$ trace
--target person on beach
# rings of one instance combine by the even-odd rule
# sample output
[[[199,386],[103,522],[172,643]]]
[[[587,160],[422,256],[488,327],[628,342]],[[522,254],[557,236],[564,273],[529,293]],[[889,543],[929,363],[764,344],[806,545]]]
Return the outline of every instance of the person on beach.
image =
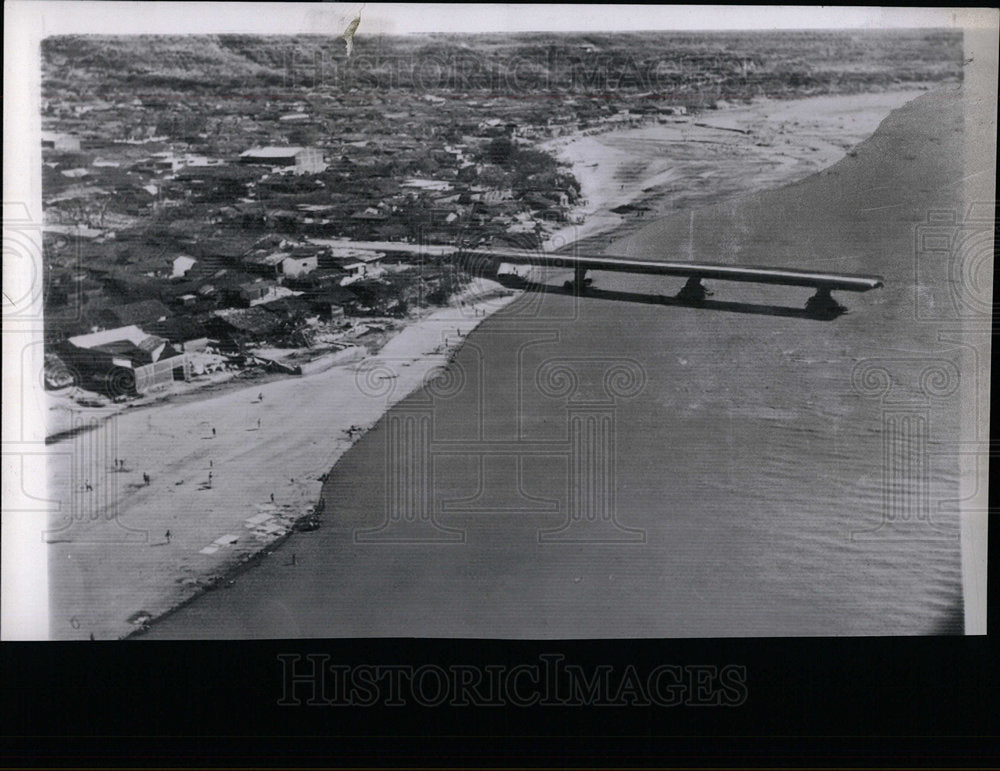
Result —
[[[171,540],[171,533],[169,529],[168,529],[165,534],[165,538],[167,543],[169,544]]]
[[[262,402],[263,400],[263,394],[261,391],[258,396],[258,401]]]
[[[85,490],[88,491],[93,491],[93,488],[89,481],[85,481]]]
[[[148,474],[149,473],[144,472],[143,475],[143,479],[144,485],[148,486],[150,483],[150,478]]]
[[[273,504],[275,501],[275,497],[273,491],[270,495],[270,500]]]
[[[216,430],[213,426],[212,428],[212,435],[213,437],[216,436]]]

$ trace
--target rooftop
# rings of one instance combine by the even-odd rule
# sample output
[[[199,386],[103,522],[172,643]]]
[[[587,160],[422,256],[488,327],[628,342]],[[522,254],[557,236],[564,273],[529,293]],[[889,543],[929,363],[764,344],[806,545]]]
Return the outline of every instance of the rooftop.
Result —
[[[293,157],[307,148],[301,147],[289,147],[267,146],[266,147],[254,148],[241,153],[241,157]]]
[[[85,348],[93,348],[111,343],[122,341],[127,341],[137,346],[149,335],[134,324],[122,327],[88,334],[80,335],[68,338],[68,342],[78,347]]]

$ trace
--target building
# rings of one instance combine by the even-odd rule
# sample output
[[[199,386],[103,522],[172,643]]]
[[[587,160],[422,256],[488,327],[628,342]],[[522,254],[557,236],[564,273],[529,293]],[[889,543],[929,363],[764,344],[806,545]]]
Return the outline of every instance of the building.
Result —
[[[245,309],[230,309],[215,311],[212,318],[205,325],[209,333],[218,339],[223,348],[238,348],[247,344],[266,341],[268,336],[278,331],[282,325],[282,319],[261,307],[253,307]]]
[[[78,384],[94,387],[113,396],[142,394],[167,386],[176,379],[189,379],[189,365],[187,356],[162,338],[148,334],[136,325],[122,327],[68,338],[60,347],[59,356],[75,372]]]
[[[186,352],[203,350],[209,342],[207,332],[202,324],[191,318],[183,317],[173,317],[165,320],[147,325],[147,330],[151,333],[166,340],[180,350]]]
[[[354,307],[357,302],[355,294],[347,289],[337,286],[322,289],[309,295],[308,300],[316,310],[320,312],[321,316],[333,319],[343,318],[346,309]]]
[[[266,278],[274,278],[282,273],[282,262],[289,254],[281,251],[271,252],[264,250],[259,250],[245,256],[242,261],[243,267],[247,272],[262,276]]]
[[[251,306],[265,302],[276,297],[276,283],[269,280],[260,280],[241,284],[236,287],[236,296],[239,302]]]
[[[172,259],[172,269],[171,278],[184,277],[191,268],[196,264],[197,260],[187,255],[178,255]]]
[[[286,168],[290,169],[297,173],[313,173],[322,172],[326,167],[323,158],[322,151],[316,148],[306,147],[282,147],[268,146],[247,150],[240,155],[240,163]]]
[[[157,299],[149,299],[126,304],[121,306],[108,308],[101,312],[101,320],[109,326],[120,327],[126,327],[134,325],[141,325],[165,320],[171,315],[171,311]]]
[[[59,151],[64,151],[77,152],[81,150],[80,138],[74,135],[54,132],[42,132],[41,137],[41,145],[43,149],[51,149]]]
[[[291,277],[296,277],[308,274],[317,269],[318,265],[318,255],[314,254],[310,255],[296,255],[292,254],[284,257],[280,263],[282,276]]]
[[[340,263],[342,269],[348,274],[340,282],[340,286],[346,286],[362,279],[369,279],[383,275],[386,271],[382,264],[383,253],[359,250],[354,250],[355,254],[351,258],[345,259]]]
[[[409,178],[400,184],[401,187],[410,188],[426,191],[446,192],[452,189],[453,185],[446,181],[433,179],[419,178]]]

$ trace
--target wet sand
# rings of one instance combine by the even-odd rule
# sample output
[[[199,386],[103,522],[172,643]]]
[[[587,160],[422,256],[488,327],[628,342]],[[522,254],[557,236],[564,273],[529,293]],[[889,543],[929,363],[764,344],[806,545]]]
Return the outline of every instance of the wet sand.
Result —
[[[975,379],[954,377],[981,367],[960,323],[953,338],[939,337],[942,325],[921,323],[916,303],[948,300],[948,275],[915,273],[914,231],[934,211],[962,211],[969,196],[988,195],[993,173],[966,169],[964,107],[959,90],[941,89],[910,103],[884,120],[876,134],[834,166],[795,184],[664,219],[612,245],[612,251],[642,257],[682,253],[697,259],[885,275],[885,290],[845,298],[851,313],[830,322],[801,317],[808,290],[718,284],[712,301],[699,308],[657,304],[650,296],[676,293],[679,281],[598,273],[592,297],[530,292],[480,326],[459,350],[445,386],[404,399],[336,465],[324,487],[327,509],[322,530],[298,534],[224,592],[210,593],[151,627],[150,638],[227,638],[417,636],[530,638],[945,634],[963,632],[961,529],[954,502],[963,496],[960,443],[978,435],[968,413],[986,410]],[[402,468],[413,473],[403,484],[393,475]],[[400,460],[427,458],[430,452],[431,467]]]

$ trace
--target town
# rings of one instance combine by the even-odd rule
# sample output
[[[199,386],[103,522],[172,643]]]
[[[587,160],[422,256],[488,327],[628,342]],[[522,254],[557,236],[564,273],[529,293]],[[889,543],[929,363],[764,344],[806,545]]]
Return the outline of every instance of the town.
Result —
[[[580,186],[570,171],[533,143],[567,132],[607,130],[685,113],[684,106],[650,106],[632,111],[609,106],[584,121],[569,109],[531,116],[518,103],[481,105],[495,117],[469,121],[469,104],[428,95],[393,99],[392,109],[371,110],[364,132],[348,130],[355,112],[335,98],[270,103],[251,121],[238,116],[239,106],[205,104],[185,121],[157,121],[156,101],[139,99],[46,107],[48,130],[43,136],[47,331],[46,383],[54,389],[72,384],[104,396],[121,399],[216,371],[263,365],[281,371],[303,373],[317,357],[328,363],[344,362],[343,350],[375,345],[379,333],[413,310],[447,302],[471,277],[433,246],[538,248],[558,226],[572,220]],[[285,361],[262,354],[259,348],[305,348],[307,359]]]
[[[619,39],[555,37],[537,62],[523,60],[523,49],[483,38],[479,70],[452,63],[449,73],[461,72],[460,84],[401,78],[408,42],[368,41],[352,69],[342,66],[326,80],[316,74],[321,54],[335,64],[329,41],[313,36],[287,42],[220,36],[200,39],[49,38],[43,45],[42,157],[47,388],[84,390],[76,403],[95,406],[160,390],[178,381],[199,382],[266,370],[299,374],[351,360],[377,349],[410,313],[460,300],[476,271],[454,258],[462,247],[548,248],[551,235],[580,221],[581,187],[568,165],[540,146],[551,139],[660,122],[686,122],[698,111],[725,107],[724,97],[780,96],[849,91],[872,87],[866,72],[838,73],[836,79],[788,73],[788,50],[773,58],[704,51],[681,38],[675,61],[649,56],[649,66],[638,67]],[[150,74],[138,65],[143,44],[178,66]],[[470,50],[465,42],[449,41],[420,49],[440,62]],[[827,57],[832,61],[863,42],[832,35]],[[524,93],[497,90],[496,72],[515,78]],[[217,59],[218,77],[194,66],[197,55]],[[235,53],[257,63],[251,75],[228,61]],[[917,62],[910,80],[932,79],[939,74]],[[612,83],[597,81],[606,70],[633,75]],[[660,38],[636,38],[649,51],[659,50]],[[584,72],[578,65],[603,55],[609,58]],[[548,89],[561,89],[558,99],[533,99]]]

